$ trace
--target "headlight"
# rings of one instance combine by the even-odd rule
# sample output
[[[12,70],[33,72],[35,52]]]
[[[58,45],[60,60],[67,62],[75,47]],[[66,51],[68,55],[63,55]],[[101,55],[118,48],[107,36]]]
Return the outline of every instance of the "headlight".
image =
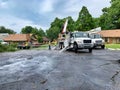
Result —
[[[78,43],[83,43],[80,41],[75,41]]]

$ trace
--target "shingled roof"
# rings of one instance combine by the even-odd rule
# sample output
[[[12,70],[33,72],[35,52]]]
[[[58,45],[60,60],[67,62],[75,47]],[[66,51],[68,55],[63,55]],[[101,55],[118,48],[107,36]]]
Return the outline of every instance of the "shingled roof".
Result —
[[[50,41],[47,37],[43,37],[43,41]]]
[[[10,34],[8,37],[4,38],[4,41],[26,41],[30,40],[30,36],[32,35],[29,34]]]
[[[116,29],[118,30],[103,30],[99,32],[102,36],[103,37],[120,37],[120,29]]]

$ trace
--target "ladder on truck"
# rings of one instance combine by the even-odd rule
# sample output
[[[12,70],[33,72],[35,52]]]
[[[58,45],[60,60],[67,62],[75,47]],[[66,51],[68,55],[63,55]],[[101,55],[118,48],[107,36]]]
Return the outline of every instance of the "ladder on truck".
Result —
[[[64,43],[64,48],[63,48],[58,52],[62,52],[66,50],[69,46],[70,34],[68,33],[67,35],[66,32],[67,30],[66,29],[68,24],[68,20],[67,18],[64,24],[64,26],[62,32],[64,35],[65,33],[65,39],[63,43]]]
[[[70,33],[66,34],[66,36],[64,42],[64,48],[63,48],[58,52],[62,52],[68,49],[69,47],[70,37]]]
[[[100,27],[87,31],[89,34],[96,33],[100,32],[101,31],[101,27]]]

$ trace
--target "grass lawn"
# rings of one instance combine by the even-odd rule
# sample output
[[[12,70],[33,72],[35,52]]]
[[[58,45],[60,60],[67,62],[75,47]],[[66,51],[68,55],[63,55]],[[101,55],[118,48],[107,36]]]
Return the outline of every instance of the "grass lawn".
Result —
[[[105,47],[108,48],[116,49],[120,49],[120,44],[105,44]]]
[[[47,50],[48,48],[48,44],[43,44],[45,45],[39,45],[41,46],[37,48],[33,48],[33,49],[40,50]]]

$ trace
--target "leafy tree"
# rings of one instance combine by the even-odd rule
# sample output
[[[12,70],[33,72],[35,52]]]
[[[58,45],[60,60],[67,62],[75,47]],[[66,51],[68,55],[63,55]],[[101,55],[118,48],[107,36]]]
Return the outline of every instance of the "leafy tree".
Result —
[[[43,32],[45,31],[40,28],[38,31],[38,35],[44,37],[42,36],[46,36],[45,32]]]
[[[39,30],[35,27],[36,28],[32,28],[32,32],[31,33],[35,35],[38,35]]]
[[[51,39],[52,40],[59,38],[58,37],[58,33],[59,35],[60,31],[59,27],[54,27],[50,28],[50,29],[46,31],[47,35],[47,37]]]
[[[39,31],[36,27],[34,28],[31,26],[27,26],[21,29],[23,30],[21,32],[24,34],[32,34],[36,35],[38,42],[42,43],[43,41],[43,36],[45,36],[45,33],[40,27]]]
[[[68,23],[67,30],[70,31],[74,31],[75,29],[75,22],[70,15],[69,17],[65,18],[65,20],[68,19]]]
[[[0,26],[0,33],[4,33],[15,34],[16,32],[10,29],[5,28],[4,26]]]
[[[42,43],[43,41],[43,37],[46,36],[44,31],[40,28],[37,33],[38,38],[37,38],[39,43]]]
[[[46,31],[47,37],[51,39],[52,40],[57,39],[58,38],[58,34],[62,31],[64,22],[64,19],[55,18],[55,19],[51,24],[51,28],[50,26],[49,30]]]
[[[119,29],[120,27],[120,1],[118,0],[111,0],[111,6],[108,8],[104,8],[102,9],[103,15],[100,16],[100,24],[103,30],[104,29]]]
[[[21,33],[26,34],[32,33],[34,29],[32,26],[26,26],[23,28],[22,29]]]
[[[118,0],[111,0],[111,7],[109,9],[109,13],[108,11],[111,21],[111,22],[113,25],[112,29],[113,28],[117,29],[120,28],[120,1]]]
[[[101,18],[93,18],[94,25],[96,28],[101,26],[100,25],[100,23],[99,25],[100,21],[99,23],[100,19]]]
[[[43,38],[40,36],[38,36],[38,42],[41,43],[43,42]]]
[[[99,25],[100,25],[102,29],[110,29],[111,28],[112,30],[113,26],[113,25],[111,21],[112,21],[110,17],[111,17],[108,12],[109,12],[109,8],[104,8],[102,9],[103,15],[100,16],[99,21]]]
[[[77,30],[81,31],[85,31],[90,30],[94,28],[94,24],[93,19],[91,15],[87,9],[87,7],[83,6],[81,12],[80,10],[79,16],[77,20],[75,25]]]
[[[60,29],[63,27],[64,21],[63,19],[60,19],[56,17],[54,21],[51,23],[51,27],[49,28],[55,27],[55,26],[59,28]]]
[[[74,27],[74,21],[70,15],[69,17],[61,19],[57,18],[55,18],[55,19],[51,24],[51,28],[50,26],[49,30],[46,31],[47,35],[47,37],[51,39],[52,40],[57,39],[58,38],[58,34],[61,33],[64,27],[64,22],[65,24],[66,19],[68,19],[68,22],[67,31],[74,31],[75,27],[74,29],[75,25]]]

